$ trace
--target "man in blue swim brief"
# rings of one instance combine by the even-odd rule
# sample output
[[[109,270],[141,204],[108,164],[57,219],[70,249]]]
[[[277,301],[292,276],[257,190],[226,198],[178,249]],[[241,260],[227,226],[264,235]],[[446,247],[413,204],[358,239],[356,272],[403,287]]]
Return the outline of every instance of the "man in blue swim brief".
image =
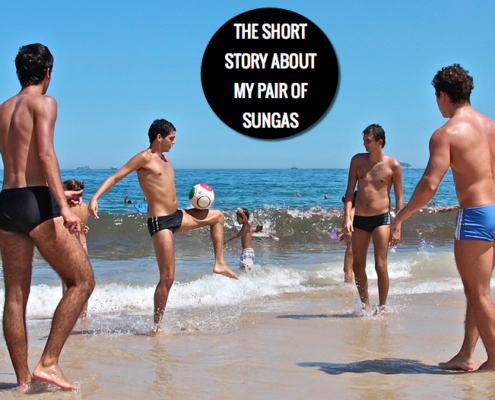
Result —
[[[439,110],[444,117],[449,119],[445,124],[434,132],[430,140],[430,157],[427,167],[408,204],[397,216],[394,225],[405,220],[431,200],[450,166],[453,175],[457,197],[461,208],[458,213],[455,233],[454,252],[456,264],[463,283],[466,302],[465,336],[459,352],[447,362],[439,364],[441,368],[466,371],[475,369],[474,350],[480,335],[487,353],[487,360],[478,369],[495,371],[495,305],[491,297],[491,280],[495,258],[494,246],[495,214],[495,122],[474,110],[470,103],[470,95],[473,88],[473,79],[460,65],[455,64],[439,70],[432,81]]]

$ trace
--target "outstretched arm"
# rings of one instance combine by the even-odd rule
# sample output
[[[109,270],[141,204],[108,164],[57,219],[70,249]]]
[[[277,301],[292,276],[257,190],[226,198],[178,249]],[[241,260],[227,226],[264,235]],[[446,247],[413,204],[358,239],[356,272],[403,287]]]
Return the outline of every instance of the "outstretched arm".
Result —
[[[404,205],[403,193],[402,170],[400,163],[396,161],[393,167],[393,183],[396,203],[396,215],[403,209]],[[391,229],[389,241],[392,247],[396,245],[400,242],[401,236],[401,224],[400,222]]]
[[[149,157],[149,153],[145,150],[132,158],[120,169],[116,173],[112,175],[103,182],[95,193],[92,197],[89,206],[89,210],[90,214],[93,218],[98,219],[98,199],[109,190],[117,183],[131,173],[143,167],[146,163]]]
[[[239,231],[239,232],[231,236],[231,237],[224,241],[224,245],[225,245],[230,241],[241,236],[241,231]]]
[[[411,215],[429,202],[434,196],[438,188],[441,181],[447,172],[450,165],[450,144],[448,140],[447,133],[442,127],[431,136],[429,147],[430,155],[427,167],[422,177],[418,183],[412,196],[409,202],[397,215],[392,228],[393,229],[404,220],[408,219]]]

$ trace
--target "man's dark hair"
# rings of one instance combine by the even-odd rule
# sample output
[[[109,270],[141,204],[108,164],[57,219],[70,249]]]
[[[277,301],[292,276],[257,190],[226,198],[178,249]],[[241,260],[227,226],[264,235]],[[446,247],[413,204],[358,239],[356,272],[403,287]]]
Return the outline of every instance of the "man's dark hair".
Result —
[[[380,125],[376,124],[370,124],[363,132],[363,136],[371,134],[374,137],[375,141],[382,139],[383,142],[382,147],[383,149],[385,146],[385,133],[383,129]]]
[[[176,130],[172,123],[164,119],[156,119],[151,125],[149,129],[148,135],[149,135],[150,144],[152,144],[158,135],[165,137],[171,133],[176,131]]]
[[[23,89],[24,88],[31,85],[37,85],[43,80],[46,75],[47,70],[53,71],[53,57],[48,48],[42,44],[36,43],[21,47],[15,60],[17,75]]]
[[[440,97],[440,92],[445,92],[449,97],[453,105],[470,103],[470,95],[474,87],[473,82],[473,78],[469,75],[469,71],[465,70],[458,64],[454,64],[443,68],[437,72],[431,83],[434,87],[437,98]]]
[[[243,211],[247,219],[248,221],[249,219],[249,211],[245,208],[241,208]],[[237,211],[236,214],[238,216],[241,214]]]

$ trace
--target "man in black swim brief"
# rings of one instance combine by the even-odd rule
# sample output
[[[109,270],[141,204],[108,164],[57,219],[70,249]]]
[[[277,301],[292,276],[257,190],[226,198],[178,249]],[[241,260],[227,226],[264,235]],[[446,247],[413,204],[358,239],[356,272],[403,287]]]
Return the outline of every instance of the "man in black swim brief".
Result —
[[[176,212],[170,215],[165,216],[153,217],[148,218],[147,222],[150,235],[152,236],[162,230],[169,229],[174,233],[179,229],[182,223],[183,218],[183,214],[182,210],[177,210]]]
[[[394,188],[397,212],[403,208],[402,177],[400,162],[383,154],[383,148],[385,144],[385,133],[380,125],[372,124],[363,131],[363,140],[367,153],[358,154],[353,157],[350,166],[348,184],[345,199],[345,214],[344,231],[352,235],[353,270],[360,299],[367,311],[371,309],[368,292],[368,283],[366,271],[366,260],[369,243],[373,239],[375,262],[375,269],[377,273],[379,298],[378,311],[384,308],[388,297],[389,283],[387,261],[388,244],[395,245],[400,241],[400,225],[391,233],[390,226],[390,211],[391,205],[390,196],[392,185]],[[357,183],[357,194],[354,214],[352,207],[353,193]]]
[[[210,209],[204,210],[196,209],[178,210],[174,171],[169,158],[163,153],[168,153],[175,144],[176,130],[172,123],[163,119],[157,119],[151,125],[148,131],[150,146],[133,157],[119,170],[103,182],[92,197],[89,206],[90,213],[94,218],[98,218],[98,199],[123,178],[133,172],[137,173],[140,186],[147,200],[148,229],[152,239],[160,275],[154,297],[154,325],[151,332],[152,336],[162,332],[161,324],[170,291],[172,287],[175,277],[174,233],[188,231],[202,227],[209,226],[215,259],[213,272],[234,279],[238,279],[237,275],[226,265],[223,254],[224,216],[222,211]]]
[[[5,304],[3,318],[3,331],[20,390],[28,393],[34,380],[51,383],[65,390],[77,390],[79,386],[67,379],[59,365],[60,353],[82,309],[94,287],[94,276],[88,257],[73,234],[80,232],[81,220],[71,210],[62,186],[59,166],[54,147],[54,133],[57,114],[57,102],[46,94],[52,78],[53,58],[47,46],[37,43],[21,47],[15,61],[18,77],[22,88],[19,93],[0,104],[0,151],[4,167],[2,189],[0,196],[0,247],[5,288]],[[35,246],[46,261],[57,273],[68,287],[55,310],[50,331],[44,350],[36,367],[31,374],[28,361],[28,337],[26,327],[26,307],[29,297],[32,274],[32,260]]]

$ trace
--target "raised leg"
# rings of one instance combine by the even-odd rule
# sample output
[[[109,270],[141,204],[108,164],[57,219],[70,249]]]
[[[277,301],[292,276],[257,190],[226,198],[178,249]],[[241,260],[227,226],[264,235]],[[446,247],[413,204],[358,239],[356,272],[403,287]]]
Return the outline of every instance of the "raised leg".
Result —
[[[390,235],[390,226],[384,225],[374,229],[372,233],[372,237],[374,249],[375,265],[375,269],[377,273],[379,296],[379,307],[382,308],[385,306],[387,300],[389,288],[389,280],[387,262],[388,242]]]
[[[32,377],[28,365],[28,346],[26,324],[26,307],[30,291],[32,267],[33,247],[33,242],[27,234],[8,232],[0,230],[0,247],[2,256],[5,287],[5,298],[3,322],[4,333],[6,342],[16,375],[19,387],[30,384]]]
[[[178,232],[188,231],[205,226],[210,226],[210,232],[214,250],[215,258],[215,264],[213,270],[214,273],[220,274],[234,279],[238,279],[237,275],[226,265],[223,254],[224,228],[224,213],[218,210],[206,210],[190,209],[182,212],[184,213],[182,225],[177,231]]]
[[[488,357],[487,361],[479,368],[482,370],[495,370],[495,305],[491,299],[490,290],[490,282],[493,269],[494,259],[494,251],[492,242],[465,240],[467,241],[456,240],[454,248],[456,263],[464,286],[464,290],[469,306],[466,322],[466,327],[471,330],[466,333],[469,341],[468,346],[473,346],[473,352],[475,341],[476,333],[469,318],[472,316],[480,336],[486,349]],[[469,348],[465,349],[469,352]]]
[[[154,323],[156,324],[154,333],[157,333],[159,328],[158,325],[162,320],[169,294],[174,281],[175,273],[175,266],[174,243],[173,233],[167,229],[159,232],[153,235],[153,243],[160,274],[160,279],[155,291],[154,300]]]
[[[61,351],[84,305],[93,291],[95,283],[92,269],[86,254],[79,243],[76,237],[72,236],[64,226],[62,217],[45,222],[31,231],[30,235],[42,255],[46,260],[60,276],[67,286],[67,290],[54,313],[51,330],[41,359],[32,375],[38,380],[52,383],[66,390],[78,389],[77,385],[72,383],[66,379],[58,364]]]
[[[355,228],[353,233],[352,240],[353,266],[353,270],[356,284],[359,294],[361,302],[364,304],[366,309],[370,308],[368,289],[368,282],[366,272],[366,257],[371,237],[371,233],[360,229]]]

